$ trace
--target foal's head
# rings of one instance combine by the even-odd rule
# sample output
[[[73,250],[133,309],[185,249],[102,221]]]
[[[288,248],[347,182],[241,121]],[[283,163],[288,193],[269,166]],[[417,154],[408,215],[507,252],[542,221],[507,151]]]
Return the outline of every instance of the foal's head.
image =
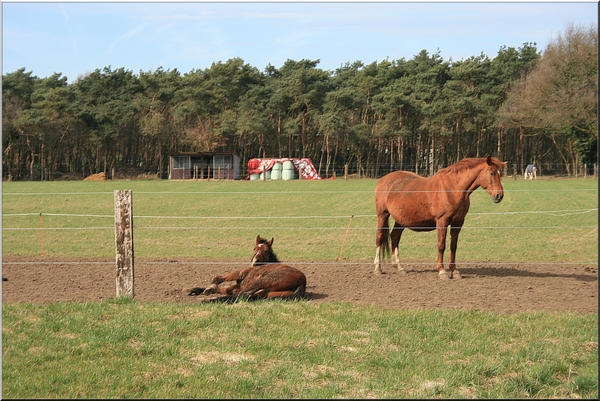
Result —
[[[272,246],[274,239],[273,237],[269,242],[265,238],[261,238],[259,234],[256,239],[256,244],[254,248],[254,255],[251,262],[251,266],[255,266],[264,264],[269,263],[280,263],[276,255],[272,250]]]

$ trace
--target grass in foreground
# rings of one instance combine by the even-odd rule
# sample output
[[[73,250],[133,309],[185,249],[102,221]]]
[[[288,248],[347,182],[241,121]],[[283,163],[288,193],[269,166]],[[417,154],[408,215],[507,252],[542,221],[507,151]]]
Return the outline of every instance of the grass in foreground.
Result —
[[[445,310],[429,311],[400,311],[356,306],[344,303],[313,304],[307,301],[188,305],[140,303],[125,298],[99,303],[56,303],[45,306],[26,304],[3,305],[3,398],[181,398],[323,398],[346,397],[409,398],[432,397],[455,398],[498,398],[549,397],[598,398],[598,318],[595,314],[551,313],[529,313],[501,315],[478,311]]]

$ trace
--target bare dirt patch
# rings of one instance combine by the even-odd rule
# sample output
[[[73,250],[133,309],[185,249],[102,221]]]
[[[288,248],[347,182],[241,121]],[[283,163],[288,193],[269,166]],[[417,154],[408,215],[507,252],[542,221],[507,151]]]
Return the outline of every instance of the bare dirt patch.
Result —
[[[462,280],[440,280],[431,266],[405,264],[408,274],[399,274],[390,265],[382,265],[383,275],[374,275],[372,263],[353,263],[343,261],[315,263],[288,263],[303,271],[307,278],[307,298],[312,302],[346,301],[358,304],[400,309],[425,309],[448,308],[475,309],[505,313],[528,311],[570,311],[588,313],[598,313],[598,281],[597,266],[536,264],[519,264],[491,265],[484,262],[460,266]],[[2,303],[28,302],[45,303],[60,301],[91,302],[114,298],[116,292],[114,259],[69,260],[49,257],[28,257],[4,256],[2,274],[7,280],[2,282]],[[199,303],[203,296],[187,296],[189,288],[207,286],[214,276],[248,267],[247,263],[225,262],[201,262],[189,260],[148,260],[135,258],[135,299],[141,301]]]

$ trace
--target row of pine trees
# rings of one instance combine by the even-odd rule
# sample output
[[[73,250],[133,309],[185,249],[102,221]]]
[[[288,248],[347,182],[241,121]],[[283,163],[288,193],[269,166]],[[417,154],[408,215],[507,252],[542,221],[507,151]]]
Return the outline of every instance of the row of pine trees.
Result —
[[[80,77],[70,84],[60,72],[42,79],[23,68],[2,76],[3,179],[19,180],[54,179],[66,173],[84,176],[130,166],[166,179],[170,154],[186,151],[203,152],[231,152],[240,156],[243,167],[251,157],[309,157],[323,177],[339,174],[347,164],[351,173],[375,178],[398,168],[428,175],[463,158],[492,155],[509,162],[507,174],[522,174],[525,165],[535,162],[543,174],[573,174],[578,166],[597,162],[597,36],[594,29],[570,27],[541,53],[532,42],[518,48],[502,47],[493,59],[483,54],[459,61],[445,60],[424,50],[410,59],[386,60],[365,64],[358,60],[329,72],[318,67],[319,60],[288,60],[279,68],[269,65],[262,71],[238,58],[213,63],[209,68],[182,73],[177,70],[134,71],[106,67]]]

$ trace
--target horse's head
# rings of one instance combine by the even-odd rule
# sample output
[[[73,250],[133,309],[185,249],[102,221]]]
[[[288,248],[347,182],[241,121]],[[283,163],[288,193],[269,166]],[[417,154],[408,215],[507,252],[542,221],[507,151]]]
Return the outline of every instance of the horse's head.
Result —
[[[269,241],[263,238],[262,239],[259,234],[256,239],[256,244],[254,248],[254,255],[251,262],[251,266],[255,266],[260,265],[267,263],[275,263],[279,262],[276,255],[272,250],[272,246],[274,238]]]
[[[481,170],[477,179],[477,184],[486,190],[490,195],[495,203],[501,202],[504,194],[501,179],[501,170],[507,163],[499,160],[488,155],[485,159],[484,167]]]

